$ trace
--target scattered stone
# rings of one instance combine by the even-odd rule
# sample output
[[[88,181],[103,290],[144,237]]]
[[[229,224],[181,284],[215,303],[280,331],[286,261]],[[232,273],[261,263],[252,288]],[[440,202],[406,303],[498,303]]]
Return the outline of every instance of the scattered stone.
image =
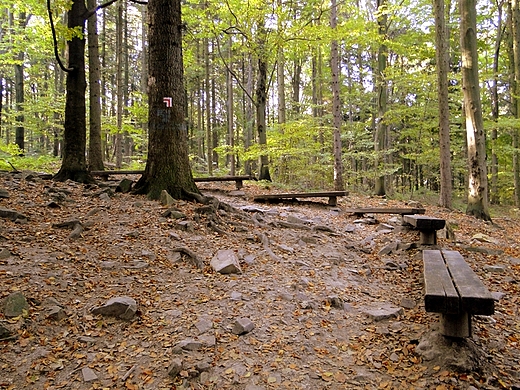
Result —
[[[17,212],[18,211],[2,208],[0,208],[0,218],[4,218],[9,219],[13,221],[20,220],[27,220],[27,217]]]
[[[335,296],[330,296],[332,297],[327,297],[325,300],[325,304],[334,308],[339,309],[344,309],[344,304],[343,300],[339,297]]]
[[[499,301],[506,296],[506,294],[502,292],[491,292],[491,294],[494,300],[498,302]]]
[[[482,233],[476,233],[472,238],[472,240],[480,242],[490,243],[494,244],[498,244],[498,241],[495,239],[494,238]]]
[[[183,351],[197,351],[203,348],[204,346],[202,342],[197,340],[191,339],[185,339],[176,344],[173,349],[174,353],[179,353]]]
[[[0,198],[4,198],[5,199],[9,198],[9,194],[8,190],[4,188],[0,188]]]
[[[195,326],[199,332],[201,334],[206,332],[212,329],[213,327],[213,322],[207,319],[203,318],[201,319],[195,323]]]
[[[0,259],[6,259],[12,256],[11,252],[7,249],[5,248],[1,248],[0,251]]]
[[[387,270],[392,271],[396,271],[400,269],[400,267],[397,263],[392,260],[386,260],[385,262],[384,269]]]
[[[199,339],[202,343],[204,347],[214,347],[216,344],[216,338],[214,335],[210,335],[204,334],[206,335],[201,335],[200,334]]]
[[[132,298],[127,296],[122,296],[120,297],[115,297],[110,299],[102,306],[91,309],[91,313],[96,315],[109,316],[118,318],[124,320],[131,320],[135,315],[137,311],[137,305],[136,301]]]
[[[387,224],[382,223],[377,226],[376,231],[378,231],[381,233],[388,233],[393,231],[394,230],[394,226]]]
[[[239,292],[233,291],[230,295],[230,299],[233,301],[238,301],[242,300],[242,298],[243,294]]]
[[[89,382],[96,381],[98,378],[97,374],[90,368],[88,367],[83,367],[82,369],[82,373],[84,382]]]
[[[209,362],[205,361],[200,361],[202,362],[197,362],[195,365],[195,369],[200,373],[209,371],[211,367],[211,365]]]
[[[507,268],[503,265],[500,265],[496,264],[498,265],[486,266],[485,265],[484,270],[491,273],[505,273]]]
[[[397,250],[398,246],[398,244],[397,242],[393,242],[393,243],[388,244],[381,249],[380,250],[378,253],[380,256],[385,255],[387,255]]]
[[[93,338],[88,336],[82,336],[77,339],[81,342],[83,342],[88,344],[91,343],[95,343],[96,341],[97,340]]]
[[[401,299],[400,306],[406,309],[412,309],[416,307],[416,303],[415,300],[412,299],[407,297],[405,297]]]
[[[110,201],[110,195],[106,192],[104,192],[99,195],[99,199],[102,201],[106,201],[104,202]]]
[[[5,327],[1,324],[0,325],[0,341],[4,339],[7,339],[11,337],[12,335],[11,331]]]
[[[132,190],[133,182],[132,180],[125,178],[120,181],[115,190],[115,192],[128,193]]]
[[[169,376],[174,378],[182,371],[183,367],[182,360],[178,358],[176,358],[172,360],[168,369],[168,374]]]
[[[177,223],[176,227],[177,229],[189,232],[194,232],[194,226],[192,221],[182,221],[178,223]]]
[[[181,219],[186,218],[186,214],[183,213],[175,208],[171,208],[167,210],[162,214],[162,217],[166,218],[177,219]]]
[[[242,273],[237,256],[233,250],[228,249],[226,250],[219,250],[212,259],[210,263],[211,267],[217,272],[223,274],[227,274]]]
[[[52,320],[59,321],[68,317],[65,311],[62,307],[58,306],[49,306],[46,310],[46,318]]]
[[[2,302],[1,306],[5,317],[16,317],[21,315],[29,310],[29,305],[25,297],[22,292],[18,291],[12,293],[5,298]]]
[[[255,326],[252,322],[252,321],[247,318],[238,318],[235,322],[232,329],[232,333],[238,335],[240,335],[248,333],[252,331],[255,327]]]
[[[355,233],[357,230],[357,226],[355,225],[348,225],[346,226],[344,231],[348,233]]]
[[[376,322],[392,318],[396,318],[404,313],[403,309],[392,305],[388,303],[377,303],[370,306],[365,307],[361,309],[362,313],[366,315],[371,319]]]
[[[255,255],[251,254],[244,256],[243,261],[249,265],[250,265],[254,263],[256,259]]]
[[[246,193],[244,191],[240,190],[229,191],[228,195],[234,197],[245,197],[246,195]]]

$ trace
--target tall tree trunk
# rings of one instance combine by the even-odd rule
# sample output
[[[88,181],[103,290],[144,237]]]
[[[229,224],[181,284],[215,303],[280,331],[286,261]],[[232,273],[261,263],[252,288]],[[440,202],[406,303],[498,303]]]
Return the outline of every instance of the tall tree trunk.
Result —
[[[478,70],[478,61],[476,27],[476,0],[460,0],[460,9],[461,17],[460,33],[462,68],[463,83],[462,85],[464,101],[468,154],[468,168],[469,174],[468,201],[466,213],[480,219],[491,220],[488,208],[488,194],[485,137],[481,106]]]
[[[144,173],[136,184],[135,193],[146,193],[150,199],[158,199],[165,189],[175,199],[190,198],[190,193],[198,193],[192,174],[189,162],[186,117],[186,98],[183,79],[181,0],[149,0],[149,11],[149,139],[148,158]],[[173,104],[169,106],[170,97]]]
[[[514,84],[513,105],[515,116],[516,118],[520,118],[520,47],[520,0],[511,0],[511,14],[513,49],[514,73]],[[514,196],[515,206],[520,207],[520,163],[519,140],[520,136],[517,127],[512,130],[513,134],[513,160],[514,190]]]
[[[205,84],[205,100],[206,122],[206,156],[208,167],[208,172],[211,176],[213,172],[213,154],[212,123],[211,103],[210,66],[210,59],[209,42],[208,38],[204,38],[204,52]]]
[[[92,180],[87,171],[86,156],[86,109],[85,94],[86,88],[85,65],[85,40],[83,36],[75,35],[68,43],[68,68],[72,70],[67,72],[66,81],[66,99],[62,154],[63,158],[61,167],[54,179],[58,181],[64,181],[68,179],[80,182],[87,182]],[[73,29],[79,29],[83,34],[87,11],[84,0],[74,0],[68,13],[68,28]]]
[[[104,170],[103,157],[101,139],[101,123],[100,80],[101,76],[99,54],[99,47],[97,27],[97,14],[94,14],[88,21],[88,41],[89,63],[89,144],[88,161],[90,170]],[[96,0],[87,0],[87,5],[90,10],[96,7]]]
[[[124,69],[123,64],[123,10],[123,2],[119,1],[117,5],[116,39],[116,97],[117,101],[116,114],[116,120],[117,132],[115,136],[115,146],[116,168],[120,169],[122,167],[123,157],[123,107],[124,103],[123,84],[123,73]]]
[[[451,165],[450,142],[449,102],[448,87],[448,79],[449,57],[447,36],[446,32],[444,0],[435,0],[434,7],[436,31],[436,58],[437,66],[439,121],[440,159],[440,172],[441,180],[439,204],[443,207],[447,208],[451,208],[452,204],[452,176]]]
[[[253,128],[254,118],[252,101],[243,94],[244,116],[244,148],[247,152],[253,142],[254,133]],[[253,96],[254,87],[253,84],[253,62],[249,54],[245,59],[244,72],[246,91],[248,96]],[[244,162],[245,168],[245,172],[247,175],[251,175],[253,170],[253,163],[250,159]]]
[[[229,168],[230,175],[235,175],[236,166],[235,163],[235,155],[234,148],[235,144],[234,127],[234,110],[233,87],[233,77],[231,72],[232,62],[232,39],[230,35],[228,43],[228,62],[230,69],[226,73],[227,99],[227,119],[228,141],[228,145],[230,149],[229,157],[230,169]]]
[[[388,52],[386,44],[383,42],[379,46],[377,58],[376,85],[376,96],[377,116],[375,134],[376,170],[378,172],[375,182],[375,194],[379,196],[386,196],[385,177],[383,173],[379,173],[385,167],[384,158],[386,140],[387,126],[384,122],[384,118],[387,108],[387,84],[385,74],[387,63],[387,58]],[[384,41],[386,39],[387,29],[386,0],[377,0],[377,10],[379,14],[377,19],[378,25],[378,31],[380,38]]]
[[[15,142],[23,155],[25,146],[24,109],[23,107],[25,98],[24,85],[24,66],[25,54],[22,50],[17,57],[17,62],[15,65],[15,87],[16,107],[17,113],[16,117],[15,138]],[[24,30],[26,23],[26,12],[21,12],[18,17],[19,25]]]
[[[258,75],[256,93],[256,121],[259,144],[266,148],[267,144],[266,123],[266,112],[267,90],[267,64],[263,58],[258,58]],[[259,180],[264,180],[271,181],[268,156],[265,154],[261,154],[259,161]]]
[[[334,38],[331,43],[331,64],[332,80],[331,84],[333,96],[332,107],[334,132],[333,130],[334,170],[334,188],[339,191],[344,190],[342,154],[341,128],[342,117],[340,95],[339,72],[340,70],[339,61],[338,42]],[[337,21],[337,7],[336,0],[332,0],[331,5],[331,9],[330,24],[333,31],[336,31]]]
[[[491,203],[498,204],[500,199],[498,187],[498,157],[496,147],[497,147],[498,133],[499,104],[498,83],[499,61],[500,47],[502,40],[502,33],[503,23],[502,19],[503,9],[503,2],[498,3],[497,26],[497,34],[495,43],[495,47],[493,59],[493,78],[490,89],[491,101],[491,113],[493,121],[493,125],[491,133],[492,152],[491,161],[491,175],[490,198]]]

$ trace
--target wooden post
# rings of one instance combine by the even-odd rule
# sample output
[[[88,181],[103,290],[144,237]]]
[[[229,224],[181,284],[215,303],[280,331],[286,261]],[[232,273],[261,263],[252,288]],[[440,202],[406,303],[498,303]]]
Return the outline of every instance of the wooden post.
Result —
[[[471,336],[471,317],[469,313],[465,312],[458,314],[441,314],[440,317],[441,332],[444,336],[460,338],[469,337]]]

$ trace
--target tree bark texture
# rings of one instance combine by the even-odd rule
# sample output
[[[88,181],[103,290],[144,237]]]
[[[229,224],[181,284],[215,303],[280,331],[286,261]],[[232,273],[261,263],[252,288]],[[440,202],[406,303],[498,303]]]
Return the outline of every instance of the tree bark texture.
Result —
[[[343,175],[341,129],[342,117],[340,95],[339,72],[340,72],[338,42],[334,39],[331,43],[331,84],[333,96],[332,104],[333,122],[334,131],[333,132],[334,175],[334,188],[338,191],[344,190]],[[333,30],[335,30],[337,25],[337,9],[336,0],[332,0],[331,7],[330,25]]]
[[[149,0],[149,78],[148,82],[149,96],[149,153],[144,173],[136,185],[136,193],[146,193],[150,199],[159,199],[161,193],[164,189],[174,198],[178,199],[190,197],[186,193],[199,193],[193,179],[189,163],[187,133],[187,126],[185,118],[185,94],[183,80],[182,36],[181,9],[180,0]],[[171,97],[172,106],[168,108],[169,102]]]
[[[514,88],[513,99],[514,113],[516,118],[520,118],[520,99],[519,95],[520,89],[520,0],[511,0],[511,23],[513,49],[513,60]],[[515,128],[512,130],[513,154],[513,160],[514,190],[514,196],[515,206],[520,206],[520,153],[518,152],[519,142],[519,130]]]
[[[463,94],[465,110],[465,121],[467,138],[468,156],[468,201],[466,213],[480,219],[491,220],[488,208],[488,197],[487,193],[488,187],[487,177],[486,156],[485,137],[481,106],[478,70],[478,61],[476,27],[476,7],[475,0],[460,0],[461,19],[460,32],[463,84]]]
[[[104,170],[102,147],[101,139],[102,135],[101,122],[101,89],[100,82],[101,76],[99,54],[99,47],[97,27],[97,14],[93,14],[88,20],[88,41],[89,63],[89,138],[88,161],[88,166],[90,170]],[[89,9],[93,9],[96,5],[96,0],[87,0],[87,5]]]
[[[440,159],[440,172],[441,180],[439,204],[443,207],[447,208],[451,208],[452,204],[452,177],[451,164],[450,141],[449,101],[448,84],[449,57],[447,36],[446,32],[444,0],[435,0],[434,7],[436,31],[436,52],[438,91],[439,125]]]
[[[92,180],[86,169],[86,106],[85,97],[86,87],[85,64],[85,40],[83,36],[74,36],[68,43],[68,68],[73,69],[66,74],[66,98],[62,156],[62,166],[53,179],[59,181],[64,181],[68,179],[79,182],[88,182]],[[74,0],[68,14],[68,28],[73,29],[79,27],[83,35],[87,10],[84,0]]]

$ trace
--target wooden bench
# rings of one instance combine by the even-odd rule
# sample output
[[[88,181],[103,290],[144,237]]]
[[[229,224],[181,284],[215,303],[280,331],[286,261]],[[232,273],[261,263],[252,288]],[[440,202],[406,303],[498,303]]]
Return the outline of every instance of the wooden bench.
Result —
[[[345,210],[345,212],[359,216],[363,216],[365,214],[377,213],[384,214],[398,214],[402,215],[415,214],[425,214],[425,208],[351,208]]]
[[[494,300],[491,294],[478,277],[465,261],[459,252],[448,250],[423,250],[425,293],[425,311],[430,312],[440,313],[441,333],[446,336],[453,337],[471,337],[471,315],[492,315],[494,311]]]
[[[445,220],[433,217],[426,216],[422,215],[412,214],[414,215],[403,215],[403,221],[413,226],[420,231],[420,244],[425,245],[437,245],[437,235],[436,231],[445,228]]]
[[[207,182],[230,181],[235,181],[237,190],[243,188],[243,180],[255,180],[255,178],[247,175],[237,176],[202,177],[198,177],[194,178],[195,182]],[[144,172],[144,170],[107,170],[103,171],[91,171],[90,173],[93,175],[102,177],[107,178],[111,175],[127,175],[138,174],[142,175]]]
[[[273,201],[271,202],[281,201],[285,199],[295,200],[296,202],[299,198],[322,197],[328,197],[328,205],[333,206],[337,206],[337,197],[346,196],[348,192],[344,191],[330,191],[328,192],[323,192],[301,193],[291,193],[271,194],[267,194],[254,196],[254,201],[260,201],[258,202],[267,201]]]

